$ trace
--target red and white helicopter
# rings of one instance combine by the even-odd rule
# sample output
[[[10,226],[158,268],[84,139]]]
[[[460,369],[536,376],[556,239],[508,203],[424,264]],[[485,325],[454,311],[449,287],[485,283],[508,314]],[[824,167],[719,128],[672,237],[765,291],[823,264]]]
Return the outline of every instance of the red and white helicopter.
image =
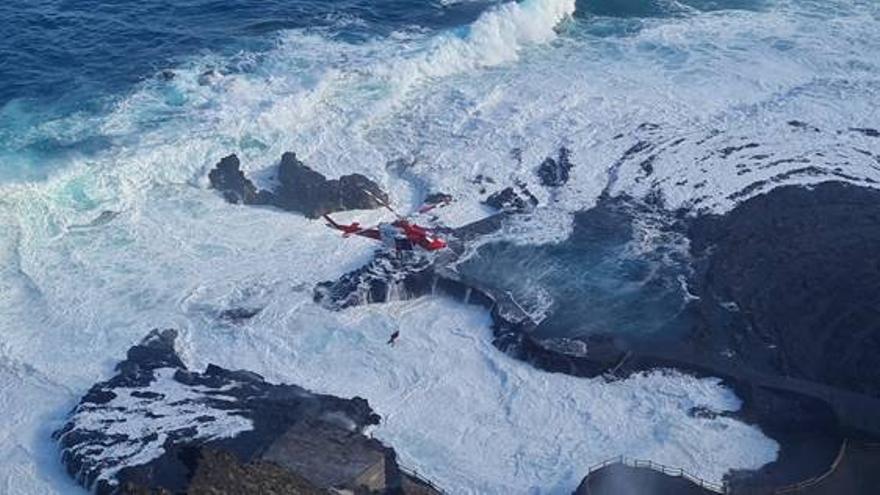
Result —
[[[341,231],[344,238],[356,235],[380,241],[390,248],[399,251],[407,251],[419,248],[425,251],[432,252],[442,250],[448,246],[447,241],[434,233],[434,229],[416,224],[398,213],[388,204],[375,196],[371,195],[398,218],[394,222],[380,223],[373,227],[364,228],[358,221],[350,224],[340,224],[333,220],[328,214],[323,215],[328,227]],[[418,213],[426,213],[434,208],[444,206],[449,203],[449,199],[437,203],[425,205],[419,209]]]

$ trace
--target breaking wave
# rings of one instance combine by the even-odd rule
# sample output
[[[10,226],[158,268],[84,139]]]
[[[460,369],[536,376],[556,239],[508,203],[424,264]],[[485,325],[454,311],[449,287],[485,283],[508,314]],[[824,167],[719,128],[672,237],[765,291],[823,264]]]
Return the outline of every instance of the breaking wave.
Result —
[[[555,38],[560,23],[575,13],[575,0],[526,0],[520,3],[514,2],[505,3],[485,13],[476,21],[462,30],[442,36],[430,47],[427,54],[410,61],[405,62],[403,72],[414,72],[427,77],[440,77],[466,71],[489,67],[516,60],[521,50],[528,45],[549,42]]]

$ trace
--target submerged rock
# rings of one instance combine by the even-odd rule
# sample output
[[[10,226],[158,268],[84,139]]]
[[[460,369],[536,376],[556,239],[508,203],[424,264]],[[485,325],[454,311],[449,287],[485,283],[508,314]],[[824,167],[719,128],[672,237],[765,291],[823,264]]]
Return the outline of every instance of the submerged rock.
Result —
[[[213,188],[221,191],[228,202],[237,203],[275,206],[285,210],[299,212],[310,218],[317,218],[328,213],[356,209],[376,209],[388,203],[388,195],[374,182],[361,174],[349,174],[336,179],[329,179],[307,166],[296,157],[295,153],[287,152],[282,157],[278,171],[279,186],[272,191],[260,190],[240,171],[240,164],[236,155],[231,155],[221,160],[208,175]]]
[[[379,423],[379,418],[362,398],[345,399],[312,393],[296,385],[272,384],[253,372],[227,370],[211,364],[203,373],[188,370],[174,349],[176,330],[153,331],[139,344],[129,349],[126,359],[117,365],[117,376],[93,386],[71,412],[65,425],[54,434],[62,450],[62,460],[71,476],[87,488],[98,493],[255,493],[259,492],[326,493],[339,489],[383,493],[400,493],[405,483],[417,483],[399,469],[394,450],[363,434],[365,427]]]
[[[454,199],[452,195],[447,193],[439,192],[435,192],[427,195],[423,202],[426,205],[439,205],[451,203]]]
[[[241,307],[237,308],[232,308],[224,310],[219,313],[219,319],[235,323],[239,323],[250,319],[259,314],[262,308],[250,308]]]
[[[494,193],[487,198],[484,203],[489,206],[504,211],[508,211],[521,212],[530,211],[538,205],[538,200],[524,185],[519,184],[516,189],[513,187],[508,187]]]
[[[537,174],[540,179],[542,185],[549,187],[559,187],[566,184],[569,180],[570,176],[570,170],[574,167],[570,160],[571,152],[565,147],[560,147],[557,158],[548,157],[542,162],[537,171]]]
[[[871,128],[850,128],[850,131],[856,132],[861,134],[867,137],[871,137],[876,138],[880,137],[880,133],[877,129]]]

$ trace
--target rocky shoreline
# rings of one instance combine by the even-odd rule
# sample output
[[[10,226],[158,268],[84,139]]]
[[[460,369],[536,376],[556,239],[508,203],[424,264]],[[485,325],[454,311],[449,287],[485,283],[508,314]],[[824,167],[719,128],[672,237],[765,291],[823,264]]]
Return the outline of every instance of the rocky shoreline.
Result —
[[[452,253],[428,263],[411,264],[382,252],[370,265],[317,287],[315,300],[333,309],[394,299],[441,294],[489,309],[494,322],[495,345],[509,354],[544,370],[586,377],[605,375],[612,379],[658,368],[674,368],[701,376],[720,376],[745,402],[737,417],[758,426],[783,446],[778,461],[755,473],[733,473],[730,481],[738,486],[783,486],[819,473],[832,461],[844,437],[870,438],[880,432],[880,401],[870,392],[880,381],[859,356],[877,355],[873,339],[842,340],[839,346],[829,345],[843,329],[820,325],[828,319],[809,312],[846,315],[839,323],[861,325],[869,335],[880,336],[880,331],[871,331],[873,303],[859,300],[878,296],[866,286],[880,287],[880,274],[867,260],[880,244],[876,229],[880,218],[880,191],[830,181],[811,187],[786,186],[748,200],[725,216],[688,218],[684,211],[669,212],[669,228],[688,234],[694,269],[688,283],[693,298],[680,319],[684,337],[676,340],[641,339],[612,334],[593,334],[572,339],[541,338],[541,326],[508,294],[461,273],[456,267],[456,257],[465,251],[454,244]],[[495,230],[517,209],[511,209],[480,223],[452,233],[462,239]],[[791,317],[784,310],[799,312],[799,326],[789,325],[776,334],[777,345],[759,339]],[[614,209],[631,202],[630,198],[603,198],[595,210]],[[749,272],[738,264],[753,259],[759,264]],[[780,366],[793,359],[802,364],[800,369]],[[805,265],[824,267],[818,274],[805,269]],[[767,277],[778,281],[765,293]],[[749,315],[736,320],[720,312]],[[827,294],[836,292],[848,297],[828,299]],[[797,359],[797,353],[812,353],[810,359]],[[855,273],[861,278],[856,285],[848,282]],[[767,360],[768,348],[779,356]],[[798,277],[815,277],[803,284]],[[738,290],[732,294],[722,292],[730,287]]]
[[[69,474],[86,488],[100,494],[123,493],[224,493],[229,494],[276,493],[330,494],[342,489],[357,493],[438,494],[433,486],[402,471],[393,449],[366,435],[365,430],[381,421],[363,398],[344,399],[312,393],[295,385],[269,383],[253,372],[227,370],[210,364],[204,372],[188,370],[175,350],[176,330],[153,331],[139,344],[131,348],[111,379],[94,385],[71,412],[65,425],[54,434],[62,451],[62,460]]]
[[[658,307],[669,307],[669,296],[687,301],[678,310],[661,314],[652,331],[643,334],[585,329],[571,335],[557,335],[559,308],[578,307],[577,292],[561,293],[537,314],[531,301],[524,300],[509,279],[488,280],[485,275],[499,270],[468,259],[472,242],[495,233],[538,206],[538,199],[523,182],[494,192],[484,201],[499,213],[457,229],[440,227],[451,248],[437,255],[379,251],[369,264],[315,287],[314,300],[330,310],[437,294],[486,308],[492,316],[495,346],[511,356],[546,371],[616,380],[644,371],[672,368],[699,376],[720,377],[744,402],[736,418],[759,427],[782,446],[776,461],[755,472],[732,472],[726,481],[734,488],[755,489],[787,485],[820,473],[831,462],[844,438],[869,438],[880,433],[880,369],[869,359],[880,350],[879,306],[880,266],[871,261],[880,243],[880,191],[837,181],[807,186],[782,186],[742,201],[724,216],[666,207],[661,193],[639,199],[610,193],[613,177],[595,207],[575,214],[575,232],[550,253],[539,247],[505,247],[508,258],[563,257],[570,263],[593,263],[565,256],[598,250],[600,259],[633,242],[639,222],[648,223],[661,240],[645,254],[654,265],[648,268],[627,262],[628,269],[653,274],[643,279],[630,304],[656,299]],[[380,420],[364,399],[316,395],[295,385],[270,384],[257,374],[209,366],[203,373],[188,370],[174,350],[175,331],[155,331],[129,351],[114,377],[91,388],[56,435],[68,473],[84,486],[99,493],[238,493],[271,492],[322,493],[343,489],[358,493],[438,493],[438,489],[400,469],[393,449],[364,434]],[[380,208],[389,199],[377,184],[358,174],[329,180],[287,153],[281,159],[274,189],[259,189],[245,176],[235,155],[224,158],[210,174],[210,183],[231,203],[273,206],[313,218],[339,210]],[[541,184],[555,195],[566,185],[574,165],[564,147],[536,169]],[[260,312],[260,308],[230,308],[221,314],[224,319],[241,322]],[[651,148],[645,145],[626,152],[623,162]],[[667,249],[684,239],[687,253]],[[505,241],[489,240],[480,249],[493,249]],[[615,269],[603,272],[610,277],[630,277]],[[650,176],[651,160],[641,168]],[[497,251],[485,259],[503,259]]]

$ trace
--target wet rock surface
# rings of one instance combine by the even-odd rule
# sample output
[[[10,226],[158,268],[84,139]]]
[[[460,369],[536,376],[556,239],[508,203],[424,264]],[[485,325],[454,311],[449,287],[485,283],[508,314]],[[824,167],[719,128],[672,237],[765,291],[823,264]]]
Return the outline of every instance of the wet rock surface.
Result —
[[[843,183],[829,182],[810,187],[785,186],[748,200],[726,215],[687,217],[681,212],[662,212],[653,204],[642,204],[629,198],[603,198],[595,208],[578,214],[572,236],[562,244],[548,248],[508,245],[511,260],[527,260],[542,255],[561,262],[566,278],[549,280],[548,286],[558,287],[575,275],[565,264],[590,262],[580,252],[597,251],[590,277],[621,278],[621,297],[633,296],[636,306],[644,307],[664,292],[688,303],[686,308],[670,313],[658,333],[674,332],[680,347],[672,355],[714,355],[727,366],[745,365],[757,372],[798,378],[873,396],[880,394],[880,366],[873,357],[880,351],[880,267],[873,253],[880,252],[880,191]],[[415,297],[436,291],[437,278],[453,280],[497,302],[505,292],[517,296],[517,305],[526,310],[532,305],[516,286],[524,276],[532,290],[539,281],[529,277],[531,267],[517,263],[507,278],[496,265],[504,253],[492,248],[489,254],[462,261],[455,251],[444,257],[407,264],[381,253],[372,264],[335,281],[321,284],[316,298],[342,307],[397,298]],[[540,329],[591,292],[577,284],[550,294],[555,298],[530,331],[540,341]],[[604,260],[626,256],[625,246],[633,242],[636,221],[649,233],[655,246],[637,256],[655,262],[641,267],[636,259],[623,258],[629,269],[620,273],[617,261],[604,271]],[[643,324],[628,321],[608,322],[608,332],[590,330],[581,337],[591,336],[595,343],[584,348],[608,348],[595,342],[613,339],[620,350],[639,349],[638,341],[646,335],[615,332],[612,327]],[[485,233],[469,226],[450,232],[451,237],[475,238]],[[688,237],[689,254],[672,247],[679,234]],[[669,262],[691,264],[690,269],[665,270]],[[556,268],[543,262],[536,266],[545,277]],[[610,288],[607,279],[592,290],[599,296]],[[455,260],[454,274],[443,267]],[[504,218],[486,220],[496,227]],[[633,292],[633,283],[641,284],[644,290]],[[658,298],[658,309],[670,306]]]
[[[212,187],[222,192],[225,199],[230,203],[253,204],[268,204],[269,198],[265,193],[259,194],[253,182],[248,179],[241,170],[240,162],[237,156],[233,154],[223,158],[209,174],[209,179]]]
[[[399,493],[407,476],[399,470],[394,450],[363,434],[364,428],[381,420],[362,398],[345,399],[312,393],[296,385],[272,384],[253,372],[227,370],[210,364],[203,373],[188,370],[174,349],[176,330],[153,331],[139,344],[131,348],[111,379],[94,385],[71,412],[65,425],[54,434],[62,451],[62,461],[70,474],[82,485],[98,493],[291,493],[328,493],[331,488],[372,491],[378,493]]]
[[[314,300],[325,307],[336,310],[367,304],[409,299],[428,293],[433,277],[433,257],[416,251],[397,251],[379,250],[369,264],[345,274],[339,280],[320,282],[314,292]]]
[[[862,186],[871,186],[880,182],[880,162],[873,137],[880,135],[875,128],[863,127],[824,129],[802,120],[790,120],[776,124],[780,137],[754,136],[751,132],[733,129],[711,129],[686,135],[662,125],[645,123],[628,133],[620,134],[613,139],[618,142],[611,156],[619,156],[608,168],[608,182],[604,194],[610,196],[625,194],[640,197],[656,192],[677,201],[676,207],[703,214],[731,209],[743,201],[781,186],[828,181],[846,182]]]
[[[721,346],[735,352],[735,360],[768,372],[810,380],[873,396],[880,396],[880,313],[880,263],[876,255],[880,250],[880,191],[832,182],[809,187],[785,187],[747,201],[727,215],[701,217],[695,221],[690,231],[693,253],[700,269],[694,285],[699,301],[700,324],[697,333],[714,347]]]
[[[559,187],[564,185],[570,180],[570,171],[574,166],[571,160],[571,152],[565,147],[560,147],[557,157],[547,157],[537,169],[537,174],[542,185],[548,187]]]
[[[357,209],[374,209],[388,203],[388,196],[375,182],[360,174],[349,174],[336,179],[328,179],[323,175],[307,166],[296,157],[295,153],[288,152],[283,154],[277,173],[278,186],[272,190],[260,190],[241,172],[239,159],[234,154],[223,158],[209,174],[211,187],[220,191],[228,202],[256,205],[271,205],[285,210],[298,212],[310,218],[317,218],[328,213]]]
[[[517,184],[516,187],[508,187],[491,194],[483,203],[498,210],[520,212],[525,212],[535,208],[538,204],[538,200],[527,188],[524,184]]]

